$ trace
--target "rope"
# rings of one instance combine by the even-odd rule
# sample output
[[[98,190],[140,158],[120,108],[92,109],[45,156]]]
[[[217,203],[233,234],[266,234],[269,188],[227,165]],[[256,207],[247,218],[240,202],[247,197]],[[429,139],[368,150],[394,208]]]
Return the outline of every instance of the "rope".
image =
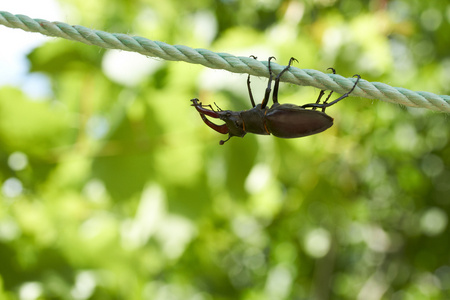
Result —
[[[209,68],[225,70],[236,73],[246,73],[256,76],[268,77],[267,61],[259,61],[249,57],[239,57],[225,53],[218,53],[204,49],[195,49],[181,45],[170,45],[162,42],[150,40],[140,37],[94,30],[78,25],[73,26],[60,22],[51,22],[40,19],[33,19],[24,15],[15,15],[0,10],[0,24],[12,28],[19,28],[25,31],[38,32],[44,35],[63,38],[109,49],[117,49],[135,52],[151,57],[157,57],[165,60],[176,61],[182,61],[195,64],[200,64]],[[352,96],[386,101],[412,107],[419,107],[437,111],[450,112],[450,96],[444,95],[440,96],[429,92],[415,92],[404,88],[392,87],[386,84],[377,82],[370,82],[361,79],[353,92]],[[356,78],[345,78],[336,74],[328,74],[315,70],[292,67],[282,76],[282,81],[300,85],[311,86],[321,89],[332,90],[342,94],[346,93],[354,84]],[[271,69],[277,75],[285,67],[271,62]]]

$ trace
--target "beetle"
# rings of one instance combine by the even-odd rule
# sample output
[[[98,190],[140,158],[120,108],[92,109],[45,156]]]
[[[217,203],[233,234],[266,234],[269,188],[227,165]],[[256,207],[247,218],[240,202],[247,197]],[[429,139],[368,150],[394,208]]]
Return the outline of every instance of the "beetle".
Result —
[[[280,80],[282,76],[290,67],[293,61],[298,61],[292,57],[287,65],[275,78],[274,90],[272,96],[273,104],[270,108],[267,106],[271,91],[273,76],[270,64],[271,60],[275,59],[273,56],[268,58],[269,79],[265,94],[261,104],[255,105],[250,85],[250,75],[248,75],[247,81],[247,85],[252,108],[248,110],[239,111],[223,110],[216,105],[217,111],[210,105],[203,105],[197,98],[191,99],[192,105],[196,108],[205,124],[214,130],[220,133],[229,135],[227,139],[219,141],[221,146],[233,136],[243,137],[248,133],[263,135],[272,135],[282,138],[295,138],[307,136],[319,133],[329,128],[333,125],[333,119],[325,113],[325,109],[335,104],[348,96],[355,88],[361,77],[357,74],[353,76],[357,78],[352,88],[346,93],[332,102],[328,102],[333,92],[332,90],[323,103],[319,103],[326,91],[322,89],[315,103],[311,103],[300,106],[292,104],[280,104],[278,101],[278,92]],[[206,116],[220,119],[226,123],[218,125],[209,120]],[[336,70],[329,67],[334,75]],[[316,109],[321,107],[321,111]]]

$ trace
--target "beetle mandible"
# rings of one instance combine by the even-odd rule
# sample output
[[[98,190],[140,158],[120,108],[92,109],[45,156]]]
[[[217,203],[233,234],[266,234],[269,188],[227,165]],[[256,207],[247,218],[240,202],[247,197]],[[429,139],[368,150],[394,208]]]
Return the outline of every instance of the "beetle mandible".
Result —
[[[269,57],[268,61],[269,79],[265,94],[261,104],[255,105],[250,85],[250,75],[248,75],[247,84],[250,100],[253,107],[249,110],[239,111],[223,110],[218,107],[215,111],[211,105],[202,105],[197,98],[190,100],[194,103],[191,105],[196,108],[205,124],[219,133],[230,135],[226,140],[219,141],[221,146],[233,136],[244,137],[246,133],[250,133],[264,135],[272,135],[282,138],[294,138],[312,135],[319,133],[327,129],[333,125],[333,119],[325,113],[325,109],[335,104],[348,96],[355,88],[361,78],[357,74],[353,76],[357,78],[352,88],[346,93],[332,102],[328,102],[333,92],[332,90],[323,103],[319,103],[325,93],[322,89],[315,103],[311,103],[300,106],[292,104],[279,104],[278,99],[278,90],[281,77],[290,67],[293,61],[298,61],[292,57],[287,65],[275,78],[274,90],[272,96],[273,104],[270,108],[267,106],[270,96],[273,77],[271,69],[270,62],[275,57]],[[218,118],[226,123],[222,125],[218,125],[209,120],[205,115],[214,118]],[[336,70],[329,67],[334,75]],[[316,109],[321,107],[322,111]]]

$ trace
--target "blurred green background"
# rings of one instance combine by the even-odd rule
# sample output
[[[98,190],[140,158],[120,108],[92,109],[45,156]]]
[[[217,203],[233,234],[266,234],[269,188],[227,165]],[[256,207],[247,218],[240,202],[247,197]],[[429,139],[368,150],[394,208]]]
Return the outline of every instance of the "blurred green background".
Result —
[[[250,107],[244,74],[235,74],[180,62],[168,62],[59,39],[51,39],[28,54],[29,74],[42,76],[49,84],[48,94],[38,97],[10,84],[0,87],[0,299],[154,299],[158,300],[263,299],[450,299],[450,232],[448,222],[450,207],[450,164],[449,117],[445,114],[353,97],[349,97],[326,111],[336,119],[334,127],[318,135],[288,141],[270,136],[247,135],[244,139],[234,138],[221,147],[217,142],[225,137],[205,126],[189,100],[198,96],[203,103],[216,103],[223,109],[243,110]],[[254,55],[263,60],[273,55],[279,64],[286,64],[291,55],[299,60],[296,67],[322,70],[332,67],[345,78],[357,73],[367,80],[444,95],[450,94],[450,5],[449,1],[327,0],[292,1],[274,0],[191,0],[152,1],[148,0],[59,0],[64,22],[111,32],[128,33],[160,41],[246,56]],[[318,89],[281,84],[279,101],[299,105],[316,101]],[[267,78],[251,78],[256,99],[262,98]],[[13,69],[1,69],[3,77]],[[0,36],[8,29],[0,26]]]

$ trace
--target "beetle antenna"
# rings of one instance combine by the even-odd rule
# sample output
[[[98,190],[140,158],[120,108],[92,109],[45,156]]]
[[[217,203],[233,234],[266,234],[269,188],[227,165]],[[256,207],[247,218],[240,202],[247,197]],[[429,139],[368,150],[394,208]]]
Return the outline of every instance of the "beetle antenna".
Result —
[[[214,108],[209,104],[207,105],[201,105],[201,107],[209,107],[213,112],[214,110]]]
[[[223,111],[222,110],[216,103],[215,101],[214,103],[215,105],[219,111]]]

